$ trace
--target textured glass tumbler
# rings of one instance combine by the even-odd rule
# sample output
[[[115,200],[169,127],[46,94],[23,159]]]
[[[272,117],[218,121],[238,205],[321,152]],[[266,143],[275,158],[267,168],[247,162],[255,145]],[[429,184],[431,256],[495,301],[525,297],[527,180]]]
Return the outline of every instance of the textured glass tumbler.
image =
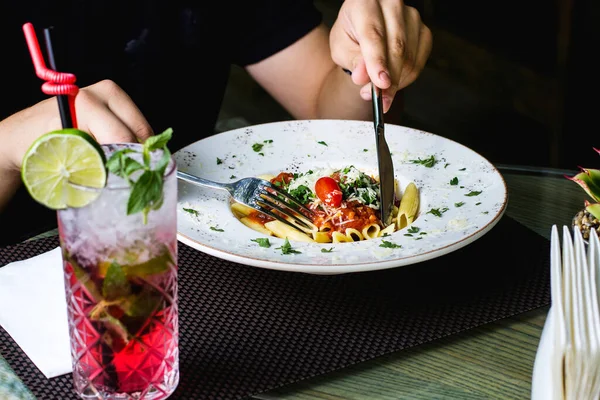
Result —
[[[179,379],[176,209],[177,199],[176,166],[172,157],[164,173],[163,200],[158,209],[149,211],[145,220],[143,211],[127,215],[133,185],[119,177],[109,173],[107,185],[96,200],[84,207],[61,210],[57,212],[60,242],[62,250],[75,392],[83,399],[164,399],[170,396],[177,386]],[[141,144],[115,144],[102,146],[107,158],[115,151],[128,148],[141,152]],[[151,157],[153,165],[160,159],[163,151],[155,151]],[[144,172],[140,170],[131,177],[134,182]],[[140,153],[139,162],[144,162]]]

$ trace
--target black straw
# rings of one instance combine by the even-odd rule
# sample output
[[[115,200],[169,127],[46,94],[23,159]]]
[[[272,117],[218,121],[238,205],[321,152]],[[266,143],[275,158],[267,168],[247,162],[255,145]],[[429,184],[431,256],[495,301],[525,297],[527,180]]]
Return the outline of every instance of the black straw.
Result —
[[[70,109],[68,95],[58,95],[57,98],[61,120],[63,129],[66,128],[72,128],[73,126],[72,118],[70,113]],[[44,29],[44,34],[48,60],[51,69],[58,72],[54,55],[51,37],[51,31],[52,27]]]

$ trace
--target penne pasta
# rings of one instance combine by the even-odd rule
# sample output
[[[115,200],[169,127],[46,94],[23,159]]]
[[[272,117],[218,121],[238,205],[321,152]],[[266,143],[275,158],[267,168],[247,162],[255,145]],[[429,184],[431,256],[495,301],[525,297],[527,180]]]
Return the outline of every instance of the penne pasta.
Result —
[[[236,203],[231,204],[232,213],[245,225],[264,234],[297,241],[323,243],[338,243],[370,240],[389,235],[410,225],[418,215],[420,206],[419,191],[414,182],[408,183],[401,198],[399,182],[394,179],[395,203],[392,209],[392,223],[385,227],[380,220],[380,189],[378,180],[351,165],[342,169],[322,168],[314,168],[304,173],[294,172],[281,172],[277,175],[264,174],[257,177],[273,182],[293,197],[300,203],[313,210],[313,214],[306,221],[310,228],[295,228],[246,206]]]
[[[347,236],[344,234],[337,231],[334,231],[332,234],[332,242],[335,243],[353,242],[353,240],[352,238]]]
[[[264,225],[265,228],[272,232],[272,234],[280,238],[305,242],[314,242],[314,239],[306,234],[298,230],[293,228],[286,224],[278,220],[274,220],[266,223]]]
[[[231,204],[231,210],[238,219],[244,217],[248,216],[253,210],[253,209],[240,203],[235,202]]]
[[[315,242],[322,243],[330,243],[332,240],[330,236],[326,233],[324,232],[317,231],[313,232],[313,239]]]
[[[396,226],[394,224],[390,224],[390,225],[383,229],[379,231],[378,236],[379,237],[390,235],[396,230]]]
[[[347,228],[345,231],[345,235],[350,238],[354,240],[352,241],[359,241],[363,240],[363,236],[361,232],[354,228]]]
[[[247,217],[241,217],[240,220],[244,225],[254,230],[269,236],[273,235],[273,234],[269,229],[265,228],[262,224]]]
[[[418,212],[419,204],[419,193],[417,188],[415,184],[412,182],[407,185],[407,186],[401,199],[400,202],[397,219],[397,230],[402,229],[411,224],[415,219]]]
[[[372,224],[365,226],[362,231],[362,236],[363,234],[364,239],[373,239],[379,236],[379,234],[381,229],[379,225],[380,224]],[[393,228],[393,225],[389,225],[392,226]]]

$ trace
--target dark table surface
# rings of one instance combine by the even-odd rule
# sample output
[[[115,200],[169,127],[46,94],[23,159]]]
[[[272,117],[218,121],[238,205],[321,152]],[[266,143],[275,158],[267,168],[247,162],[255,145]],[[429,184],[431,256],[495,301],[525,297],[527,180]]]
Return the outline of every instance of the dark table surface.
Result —
[[[530,398],[532,369],[548,307],[543,307],[522,314],[490,323],[423,345],[407,349],[364,362],[330,373],[257,395],[257,399],[393,399],[399,398],[422,399],[440,398],[449,399],[480,399],[484,398],[521,399]],[[549,238],[552,226],[569,225],[574,214],[582,208],[585,193],[575,184],[563,176],[574,171],[498,165],[507,185],[509,193],[507,215],[543,237]],[[32,399],[34,398],[0,355],[0,399]]]

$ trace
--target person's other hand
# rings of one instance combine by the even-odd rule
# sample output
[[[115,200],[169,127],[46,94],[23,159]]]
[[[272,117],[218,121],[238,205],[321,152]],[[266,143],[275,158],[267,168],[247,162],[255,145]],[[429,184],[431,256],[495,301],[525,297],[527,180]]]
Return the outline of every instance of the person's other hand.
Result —
[[[115,83],[109,80],[105,80],[80,89],[75,99],[75,107],[78,128],[93,135],[99,143],[142,142],[153,134],[151,127],[131,98]],[[10,117],[0,123],[0,137],[5,132],[11,150],[9,154],[14,168],[20,169],[22,159],[30,145],[42,134],[56,130],[62,127],[56,98],[49,98]]]
[[[389,109],[396,93],[416,80],[424,68],[432,47],[432,32],[422,21],[418,10],[404,4],[403,0],[344,0],[330,34],[330,47],[334,62],[343,68],[351,71],[353,83],[362,86],[360,93],[363,99],[371,100],[370,81],[383,90],[384,112]]]

